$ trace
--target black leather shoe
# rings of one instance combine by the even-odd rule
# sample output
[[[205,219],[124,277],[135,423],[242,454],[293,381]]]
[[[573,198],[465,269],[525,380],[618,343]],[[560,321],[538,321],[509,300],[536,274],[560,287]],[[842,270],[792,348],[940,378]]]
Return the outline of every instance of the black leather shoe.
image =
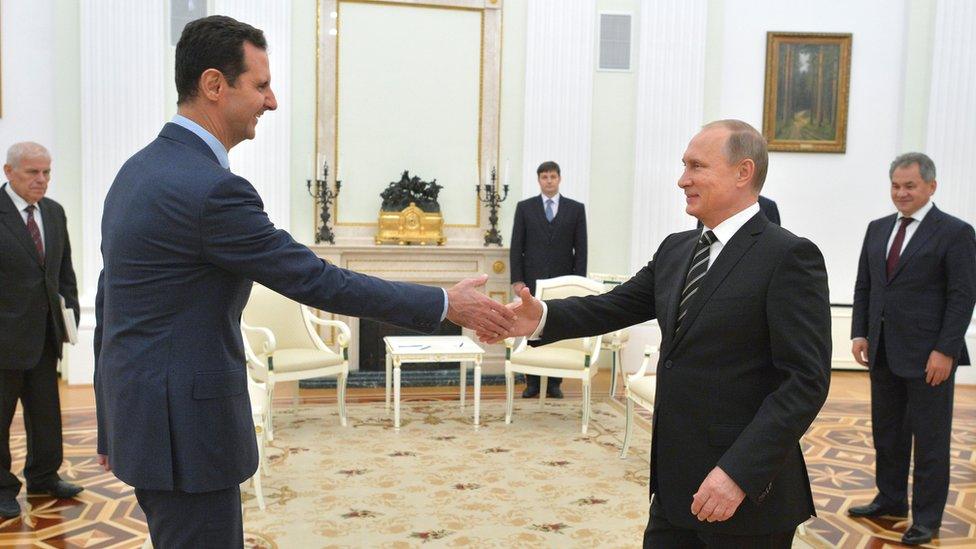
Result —
[[[560,399],[564,398],[563,393],[559,387],[552,387],[547,389],[547,397],[550,398]]]
[[[522,398],[533,398],[538,397],[540,391],[539,387],[526,387],[522,394]]]
[[[853,506],[848,509],[848,515],[852,517],[870,518],[875,517],[880,517],[884,516],[896,518],[903,518],[907,517],[907,508],[886,506],[876,502],[872,502],[865,505]]]
[[[9,497],[0,498],[0,518],[14,518],[20,516],[21,512],[21,507],[15,498]]]
[[[933,538],[934,534],[931,529],[921,525],[913,524],[904,534],[902,538],[902,543],[913,546],[931,542]]]
[[[60,499],[69,499],[74,497],[84,490],[84,488],[60,479],[45,486],[29,486],[27,490],[28,495],[48,495]]]

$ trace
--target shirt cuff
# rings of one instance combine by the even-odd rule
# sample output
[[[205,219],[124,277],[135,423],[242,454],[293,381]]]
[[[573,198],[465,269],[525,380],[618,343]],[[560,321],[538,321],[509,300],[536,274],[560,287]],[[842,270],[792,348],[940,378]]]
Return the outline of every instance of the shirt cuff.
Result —
[[[542,315],[539,324],[533,333],[527,338],[531,341],[541,339],[543,330],[547,320],[548,307],[545,301],[542,301]]]
[[[867,338],[865,337],[855,337],[851,339],[852,342],[856,341],[861,340],[867,341]]]
[[[443,311],[440,319],[442,323],[445,320],[448,312],[449,305],[449,301],[447,291],[442,288],[442,290],[444,297],[444,302]]]

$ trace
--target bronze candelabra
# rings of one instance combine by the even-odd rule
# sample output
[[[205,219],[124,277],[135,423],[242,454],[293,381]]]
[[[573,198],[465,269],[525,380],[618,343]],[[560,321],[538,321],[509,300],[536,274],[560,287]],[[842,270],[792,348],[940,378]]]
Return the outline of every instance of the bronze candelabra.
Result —
[[[489,214],[490,229],[485,232],[484,241],[484,247],[492,243],[502,247],[502,238],[497,227],[498,219],[498,210],[502,202],[508,197],[509,187],[507,183],[502,186],[503,194],[499,194],[498,186],[496,183],[496,171],[493,166],[490,173],[490,182],[484,185],[484,192],[482,192],[482,184],[476,184],[476,190],[479,201],[489,207],[490,215]]]
[[[334,191],[328,188],[328,180],[329,168],[327,162],[323,162],[323,174],[320,180],[317,176],[314,180],[314,192],[313,189],[313,180],[307,180],[306,185],[309,193],[320,207],[320,226],[316,232],[315,237],[315,243],[328,242],[335,245],[335,237],[334,233],[329,225],[331,215],[330,208],[332,201],[336,199],[339,194],[341,186],[341,181],[337,179],[335,183]]]

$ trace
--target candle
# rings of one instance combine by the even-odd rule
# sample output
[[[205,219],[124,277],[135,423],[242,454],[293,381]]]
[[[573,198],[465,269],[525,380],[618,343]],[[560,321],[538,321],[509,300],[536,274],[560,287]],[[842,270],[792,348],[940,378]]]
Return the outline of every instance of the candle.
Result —
[[[503,183],[508,184],[509,182],[509,160],[510,159],[506,158],[504,170],[504,178]]]
[[[313,175],[315,172],[315,158],[314,154],[310,154],[308,159],[308,163],[306,175],[306,179],[310,181],[313,179]]]

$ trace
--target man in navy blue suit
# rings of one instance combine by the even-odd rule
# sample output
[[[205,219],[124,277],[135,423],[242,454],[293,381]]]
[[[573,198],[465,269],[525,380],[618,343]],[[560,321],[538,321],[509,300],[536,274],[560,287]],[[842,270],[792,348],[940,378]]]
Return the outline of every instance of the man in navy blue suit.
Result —
[[[898,212],[869,223],[861,253],[853,303],[852,351],[857,362],[870,368],[872,396],[872,426],[876,457],[876,481],[878,492],[872,502],[848,509],[853,517],[906,516],[908,508],[907,483],[913,437],[915,450],[912,503],[912,526],[903,534],[902,543],[916,545],[929,542],[939,531],[948,494],[950,463],[949,458],[955,366],[971,363],[964,340],[976,301],[976,236],[971,225],[938,209],[930,199],[937,189],[935,164],[923,153],[907,153],[895,158],[890,167],[891,197]]]
[[[99,461],[122,481],[134,487],[155,547],[243,547],[239,484],[255,473],[257,461],[239,320],[254,280],[301,303],[344,315],[375,319],[431,333],[445,317],[462,326],[501,333],[512,324],[514,315],[476,290],[487,277],[465,280],[449,290],[381,280],[331,266],[270,222],[258,194],[247,181],[229,171],[227,150],[253,136],[260,116],[278,105],[271,89],[265,38],[260,30],[227,17],[213,16],[188,23],[177,46],[175,66],[179,113],[148,146],[131,157],[122,167],[106,197],[102,225],[103,266],[96,299],[95,370]]]

